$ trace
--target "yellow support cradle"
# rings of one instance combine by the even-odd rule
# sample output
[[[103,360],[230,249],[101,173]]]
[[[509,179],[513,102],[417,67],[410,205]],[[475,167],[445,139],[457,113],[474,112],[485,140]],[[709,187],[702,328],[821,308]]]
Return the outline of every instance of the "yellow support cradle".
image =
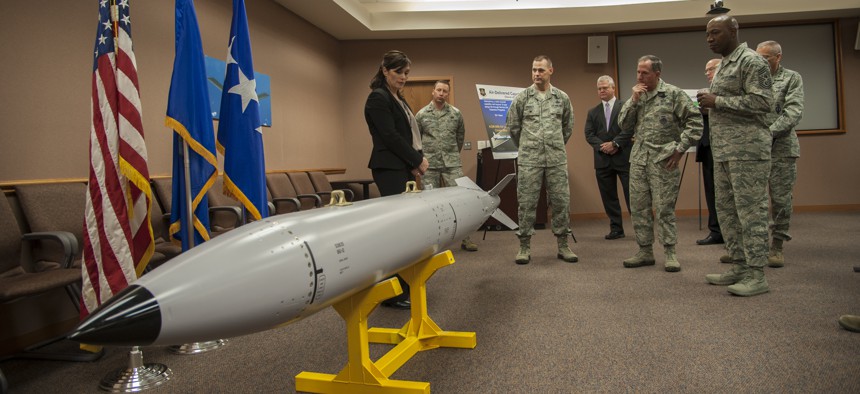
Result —
[[[336,375],[307,372],[301,372],[296,377],[296,391],[319,393],[430,393],[430,383],[387,379],[419,351],[441,347],[464,348],[471,349],[476,347],[476,333],[442,331],[427,313],[426,282],[439,268],[455,263],[451,251],[444,251],[398,272],[400,276],[410,285],[411,318],[403,328],[372,328],[368,330],[367,318],[380,302],[401,293],[402,289],[395,278],[381,282],[338,303],[333,306],[346,322],[348,341],[348,364]],[[371,342],[397,345],[374,363],[369,359],[369,346]]]

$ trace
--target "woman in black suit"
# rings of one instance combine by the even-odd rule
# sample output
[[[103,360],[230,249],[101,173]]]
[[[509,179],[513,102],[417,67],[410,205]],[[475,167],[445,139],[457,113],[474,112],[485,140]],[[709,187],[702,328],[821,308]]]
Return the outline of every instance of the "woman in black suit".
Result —
[[[413,114],[400,92],[408,78],[411,62],[404,52],[393,50],[386,53],[379,68],[370,85],[372,91],[366,101],[364,113],[372,139],[373,146],[368,166],[371,170],[373,178],[379,189],[381,196],[395,195],[404,192],[407,181],[414,181],[416,176],[423,175],[430,165],[421,152],[421,136]],[[409,299],[409,285],[398,276],[404,293],[382,302],[383,306],[408,310],[411,306]]]
[[[386,53],[379,68],[370,85],[372,91],[367,99],[364,112],[373,143],[373,147],[368,166],[372,171],[373,178],[383,196],[398,194],[404,191],[406,182],[414,180],[416,176],[423,175],[429,166],[421,151],[421,139],[417,124],[411,110],[400,93],[408,78],[411,62],[404,52],[393,50]]]

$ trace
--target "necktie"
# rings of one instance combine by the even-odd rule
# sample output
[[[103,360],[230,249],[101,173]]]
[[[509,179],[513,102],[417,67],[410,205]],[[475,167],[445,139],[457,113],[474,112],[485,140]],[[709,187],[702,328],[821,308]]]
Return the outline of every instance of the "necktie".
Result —
[[[608,131],[610,127],[611,109],[609,102],[605,103],[605,117],[606,127],[607,131]]]

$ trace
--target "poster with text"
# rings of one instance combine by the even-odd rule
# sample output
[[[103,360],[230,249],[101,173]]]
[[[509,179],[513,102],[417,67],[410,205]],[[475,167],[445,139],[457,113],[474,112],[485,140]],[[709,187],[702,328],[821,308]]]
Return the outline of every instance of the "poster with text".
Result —
[[[494,159],[513,159],[517,157],[517,148],[512,139],[506,127],[506,120],[507,112],[513,100],[524,88],[477,84],[476,85],[477,92],[482,112],[493,154]]]

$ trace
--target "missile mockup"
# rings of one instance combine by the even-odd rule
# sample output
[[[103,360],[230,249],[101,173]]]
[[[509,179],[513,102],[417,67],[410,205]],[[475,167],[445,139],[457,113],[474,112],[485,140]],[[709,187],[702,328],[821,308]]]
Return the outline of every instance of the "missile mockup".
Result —
[[[515,175],[511,173],[487,193],[466,177],[457,180],[457,187],[408,192],[398,195],[365,200],[342,206],[335,205],[271,217],[242,226],[189,250],[143,276],[95,310],[70,336],[72,340],[95,345],[145,346],[200,342],[249,334],[277,327],[309,316],[408,267],[441,251],[475,231],[491,216],[512,228],[517,225],[500,210],[498,194]]]

